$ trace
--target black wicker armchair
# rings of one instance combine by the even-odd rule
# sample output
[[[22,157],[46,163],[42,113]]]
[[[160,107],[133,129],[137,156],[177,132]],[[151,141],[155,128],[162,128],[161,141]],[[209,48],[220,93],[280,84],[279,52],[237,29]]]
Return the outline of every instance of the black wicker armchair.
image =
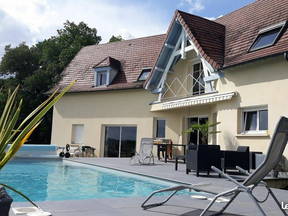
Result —
[[[211,166],[214,166],[220,169],[221,167],[221,155],[220,146],[218,145],[195,145],[193,150],[192,148],[187,150],[186,155],[186,172],[187,174],[192,171],[192,170],[196,172],[196,176],[199,176],[199,173],[204,171],[205,173],[206,171],[209,176],[211,170]]]

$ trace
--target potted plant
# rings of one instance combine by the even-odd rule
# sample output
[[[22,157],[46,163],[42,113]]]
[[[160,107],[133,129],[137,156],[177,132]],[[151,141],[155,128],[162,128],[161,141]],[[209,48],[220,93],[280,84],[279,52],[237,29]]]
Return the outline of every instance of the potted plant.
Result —
[[[191,133],[197,131],[199,131],[201,134],[202,135],[201,140],[203,144],[208,144],[208,138],[209,134],[214,134],[219,133],[222,131],[218,131],[214,129],[215,126],[221,123],[221,122],[212,123],[206,122],[208,123],[201,124],[195,123],[197,124],[192,124],[188,129],[183,132],[186,133]]]
[[[39,126],[43,117],[64,94],[73,86],[76,80],[69,85],[65,88],[64,88],[62,92],[58,93],[58,89],[45,101],[40,105],[33,111],[20,123],[18,121],[19,116],[21,111],[22,99],[18,102],[16,98],[19,87],[18,85],[13,92],[8,92],[8,96],[4,108],[0,117],[0,171],[11,159],[21,147],[28,139],[36,128]],[[6,184],[0,183],[0,212],[2,216],[8,216],[11,204],[13,200],[9,196],[6,192],[5,188],[9,189],[17,193],[23,197],[33,205],[38,208],[39,208],[35,203],[26,196],[12,187]]]

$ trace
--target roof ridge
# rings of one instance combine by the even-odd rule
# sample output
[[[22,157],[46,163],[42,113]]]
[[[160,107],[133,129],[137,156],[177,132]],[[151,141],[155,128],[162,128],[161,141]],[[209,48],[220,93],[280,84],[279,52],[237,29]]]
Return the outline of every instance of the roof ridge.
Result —
[[[193,16],[198,18],[203,19],[207,21],[213,22],[213,23],[224,26],[223,24],[219,23],[214,20],[211,20],[201,16],[193,14],[180,10],[177,9],[176,11],[180,13],[183,13],[190,16]]]
[[[112,42],[108,42],[99,44],[96,44],[85,46],[83,48],[95,46],[103,46],[109,44],[113,44],[126,43],[132,41],[144,39],[154,37],[158,37],[166,35],[166,33],[164,33],[162,34],[153,35],[147,36],[139,37],[131,39],[119,41]]]

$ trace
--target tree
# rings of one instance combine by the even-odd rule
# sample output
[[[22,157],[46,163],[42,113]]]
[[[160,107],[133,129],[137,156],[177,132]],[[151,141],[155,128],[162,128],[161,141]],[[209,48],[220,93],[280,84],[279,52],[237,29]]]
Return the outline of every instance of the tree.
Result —
[[[84,22],[80,22],[77,26],[74,22],[65,21],[63,29],[57,30],[58,36],[52,37],[47,40],[45,40],[41,43],[37,44],[38,48],[40,48],[42,52],[42,56],[41,61],[44,62],[55,62],[55,60],[59,62],[59,66],[63,68],[69,63],[80,49],[84,46],[90,45],[97,44],[101,41],[101,37],[97,35],[97,30],[94,28],[89,28]]]
[[[0,66],[0,70],[1,74],[15,74],[18,81],[22,80],[27,76],[31,75],[31,72],[35,71],[39,66],[38,64],[39,60],[39,57],[33,47],[31,48],[28,46],[23,42],[16,47],[12,49],[10,45],[5,46],[5,54],[2,59]]]
[[[66,21],[62,29],[57,30],[57,35],[53,36],[30,47],[23,42],[13,49],[9,44],[5,49],[5,53],[0,64],[0,74],[15,74],[15,78],[10,78],[4,81],[0,79],[0,109],[2,110],[7,91],[14,88],[20,84],[19,97],[24,98],[23,106],[20,120],[29,114],[29,113],[35,106],[48,97],[47,93],[59,80],[61,76],[61,73],[83,46],[97,44],[101,41],[101,37],[97,35],[97,31],[95,28],[91,28],[83,22],[76,24],[74,22]],[[52,112],[48,112],[39,128],[32,134],[29,143],[50,143],[50,139],[52,116]]]
[[[115,36],[113,34],[109,40],[109,43],[113,42],[122,41],[124,40],[121,35]]]

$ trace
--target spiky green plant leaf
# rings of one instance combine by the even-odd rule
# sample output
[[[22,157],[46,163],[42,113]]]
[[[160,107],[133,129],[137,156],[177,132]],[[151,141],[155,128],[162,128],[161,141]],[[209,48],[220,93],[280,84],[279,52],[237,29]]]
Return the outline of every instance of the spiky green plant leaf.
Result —
[[[17,104],[16,98],[19,86],[15,88],[15,89],[12,93],[9,91],[6,103],[1,115],[0,120],[0,170],[4,167],[24,144],[28,139],[41,122],[41,121],[44,116],[60,99],[74,84],[76,80],[69,85],[65,88],[58,94],[58,89],[45,101],[41,104],[34,110],[17,126],[18,120],[21,110],[22,100]],[[5,184],[0,183],[3,186],[19,194],[32,204],[37,207],[35,203],[26,196],[17,190],[12,187]],[[8,147],[9,143],[11,145]]]

